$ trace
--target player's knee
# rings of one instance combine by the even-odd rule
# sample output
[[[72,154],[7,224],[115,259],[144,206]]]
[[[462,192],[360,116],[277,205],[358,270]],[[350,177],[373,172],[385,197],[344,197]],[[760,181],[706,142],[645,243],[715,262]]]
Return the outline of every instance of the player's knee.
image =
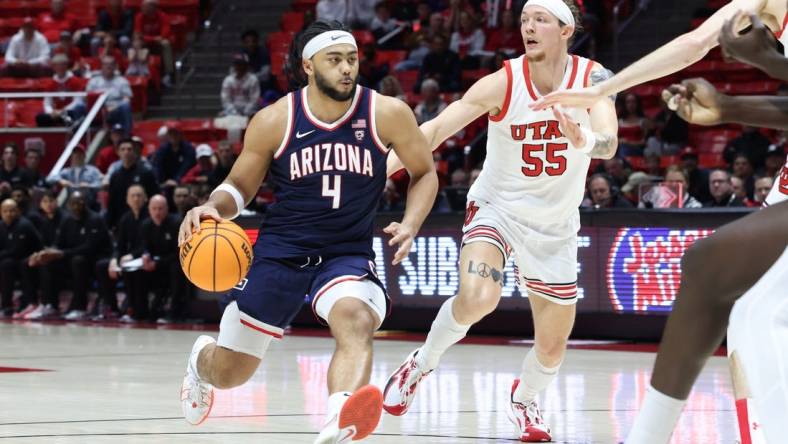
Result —
[[[359,300],[354,298],[344,298],[337,301],[330,313],[329,320],[332,330],[345,340],[349,340],[361,342],[370,341],[378,323],[376,317],[366,305],[366,304]]]
[[[471,316],[480,319],[495,310],[500,300],[500,289],[494,289],[487,287],[473,288],[467,290],[461,289],[455,301],[454,306],[455,313],[459,314],[462,317]]]
[[[563,361],[567,345],[568,339],[561,337],[540,337],[535,345],[538,353],[539,361],[544,365],[548,367],[552,367]]]

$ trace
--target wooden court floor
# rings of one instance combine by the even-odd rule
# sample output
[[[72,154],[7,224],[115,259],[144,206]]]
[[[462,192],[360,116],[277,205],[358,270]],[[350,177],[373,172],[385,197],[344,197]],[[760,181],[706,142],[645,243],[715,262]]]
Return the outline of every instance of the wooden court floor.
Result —
[[[290,336],[272,345],[261,368],[247,385],[228,391],[217,391],[215,405],[208,421],[196,428],[182,420],[178,395],[188,353],[198,332],[163,329],[0,322],[0,442],[41,443],[311,443],[322,423],[327,396],[324,380],[334,343],[327,337]],[[505,414],[511,383],[527,350],[527,345],[459,345],[449,351],[438,370],[425,380],[410,412],[400,418],[385,415],[377,432],[363,443],[516,443],[514,431]],[[541,406],[557,443],[617,443],[625,437],[646,389],[654,353],[570,349],[558,379],[542,396]],[[673,443],[732,443],[737,440],[730,378],[724,358],[716,357],[710,361],[695,388],[674,436]],[[380,386],[417,342],[376,341],[372,382]]]

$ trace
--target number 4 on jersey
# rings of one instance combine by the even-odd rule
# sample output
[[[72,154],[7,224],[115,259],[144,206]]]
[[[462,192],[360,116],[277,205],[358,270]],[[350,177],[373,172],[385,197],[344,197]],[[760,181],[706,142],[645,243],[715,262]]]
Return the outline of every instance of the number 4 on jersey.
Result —
[[[340,207],[341,185],[341,175],[333,175],[333,188],[330,183],[330,179],[328,175],[323,175],[323,181],[322,196],[332,198],[332,209],[337,209]]]

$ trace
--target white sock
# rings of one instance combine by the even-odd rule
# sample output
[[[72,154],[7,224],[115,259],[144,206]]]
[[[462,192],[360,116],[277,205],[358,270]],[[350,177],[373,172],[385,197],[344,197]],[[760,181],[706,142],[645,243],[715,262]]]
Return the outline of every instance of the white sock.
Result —
[[[547,367],[540,363],[536,355],[535,348],[531,348],[524,359],[522,367],[522,372],[520,376],[520,382],[513,395],[513,400],[517,402],[526,403],[531,401],[544,389],[551,383],[556,376],[560,368],[561,363],[553,367]]]
[[[452,307],[456,296],[448,299],[443,303],[432,325],[426,341],[420,350],[416,357],[416,361],[420,368],[425,371],[429,371],[435,369],[438,365],[441,357],[450,346],[456,343],[465,337],[471,325],[463,325],[458,323],[454,317],[452,311]]]
[[[659,444],[668,443],[684,406],[687,400],[679,400],[666,395],[649,386],[639,412],[625,442],[627,444]]]
[[[351,392],[337,392],[330,395],[328,399],[327,408],[327,413],[326,417],[328,421],[332,420],[334,416],[339,414],[343,405],[352,394]]]
[[[204,347],[208,345],[216,342],[214,338],[206,335],[201,335],[197,340],[193,347],[193,351],[197,349],[197,353],[192,353],[189,360],[189,364],[194,374],[201,381],[205,380],[199,375],[197,361],[201,351]]]

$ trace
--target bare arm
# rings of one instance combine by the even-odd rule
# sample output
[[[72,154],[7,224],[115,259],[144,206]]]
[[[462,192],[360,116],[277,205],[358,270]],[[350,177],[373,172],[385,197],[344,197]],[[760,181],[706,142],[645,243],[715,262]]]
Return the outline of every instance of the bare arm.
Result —
[[[245,133],[243,149],[224,182],[238,190],[246,205],[253,199],[268,171],[275,152],[279,146],[285,134],[286,119],[288,114],[287,105],[288,98],[284,97],[272,105],[258,112],[250,121]],[[189,211],[184,218],[179,235],[180,243],[187,241],[191,238],[192,229],[199,231],[200,220],[208,217],[218,221],[236,214],[240,210],[236,205],[235,200],[230,193],[223,190],[212,194],[205,204]]]
[[[615,107],[615,97],[610,97],[599,101],[594,104],[589,112],[592,130],[596,138],[596,142],[589,156],[596,159],[610,159],[614,157],[616,153],[618,145],[618,120]],[[590,75],[591,85],[606,81],[613,74],[598,63]]]
[[[732,123],[783,130],[788,130],[788,97],[782,96],[723,96],[721,103],[721,123]]]
[[[378,133],[382,140],[393,147],[394,152],[389,155],[398,157],[407,170],[411,178],[407,197],[405,212],[401,224],[393,223],[383,230],[394,236],[388,245],[401,244],[392,263],[397,264],[409,253],[413,239],[434,204],[438,188],[438,180],[429,148],[423,134],[419,131],[415,117],[409,107],[398,99],[377,95],[376,117]]]
[[[475,83],[465,94],[461,99],[452,103],[434,119],[424,123],[419,127],[424,135],[431,151],[437,149],[443,142],[482,115],[489,112],[494,113],[500,112],[500,108],[505,100],[506,90],[507,78],[506,72],[502,69],[496,72],[486,76]],[[391,154],[388,159],[387,172],[389,176],[402,169],[403,165],[398,156]]]

